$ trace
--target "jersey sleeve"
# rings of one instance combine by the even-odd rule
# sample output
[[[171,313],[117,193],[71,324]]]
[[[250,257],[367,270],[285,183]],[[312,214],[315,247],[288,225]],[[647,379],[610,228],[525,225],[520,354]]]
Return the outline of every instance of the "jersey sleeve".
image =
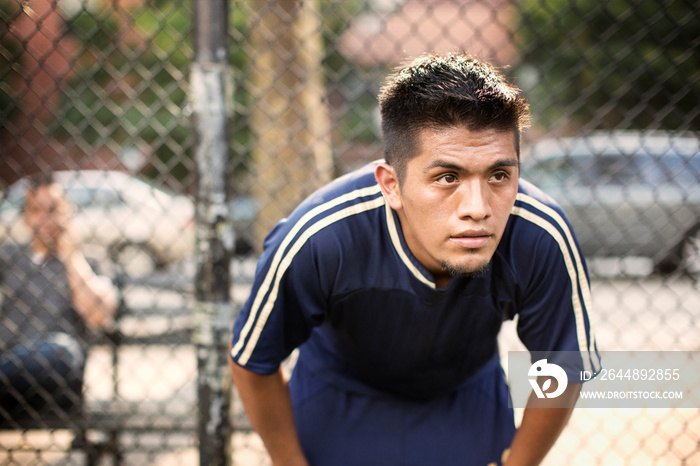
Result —
[[[313,247],[303,233],[297,233],[285,222],[281,222],[268,236],[264,251],[259,260],[251,293],[234,324],[231,356],[236,363],[253,372],[263,375],[274,373],[289,354],[309,337],[311,330],[323,320],[326,298]]]
[[[597,373],[600,369],[600,362],[589,314],[592,304],[588,274],[585,262],[570,224],[560,209],[548,206],[529,196],[520,196],[514,212],[527,224],[527,234],[523,234],[521,240],[528,244],[528,256],[523,262],[522,269],[526,270],[518,313],[517,331],[520,339],[530,352],[533,361],[545,358],[562,366],[570,377],[578,377],[579,371],[585,370]]]

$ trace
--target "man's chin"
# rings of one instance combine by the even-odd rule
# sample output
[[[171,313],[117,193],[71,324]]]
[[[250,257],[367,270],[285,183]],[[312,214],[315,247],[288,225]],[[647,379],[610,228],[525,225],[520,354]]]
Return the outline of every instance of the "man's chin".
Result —
[[[459,264],[453,264],[446,262],[442,262],[441,265],[446,273],[451,277],[479,278],[488,272],[490,265],[490,261],[484,261],[476,264],[465,265]]]

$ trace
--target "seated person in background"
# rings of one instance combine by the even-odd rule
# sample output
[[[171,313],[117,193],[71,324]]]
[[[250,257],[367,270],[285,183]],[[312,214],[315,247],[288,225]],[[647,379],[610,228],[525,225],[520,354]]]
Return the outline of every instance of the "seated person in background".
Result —
[[[117,291],[109,279],[96,275],[71,237],[70,228],[70,215],[72,207],[65,197],[62,188],[48,177],[33,183],[26,194],[23,216],[32,233],[32,237],[28,245],[1,245],[0,250],[0,420],[14,417],[28,408],[35,410],[56,404],[64,409],[74,405],[81,390],[87,347],[86,332],[88,328],[107,328],[112,324],[118,301]]]

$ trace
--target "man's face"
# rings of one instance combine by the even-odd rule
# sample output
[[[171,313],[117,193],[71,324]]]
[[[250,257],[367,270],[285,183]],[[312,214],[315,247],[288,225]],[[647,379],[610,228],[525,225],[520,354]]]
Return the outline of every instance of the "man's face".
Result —
[[[492,130],[472,131],[462,127],[423,130],[419,137],[419,154],[408,162],[403,180],[394,184],[395,190],[388,198],[391,207],[397,211],[405,239],[412,253],[433,275],[438,286],[445,286],[451,276],[473,276],[485,272],[502,236],[517,194],[519,167],[513,132]]]
[[[42,185],[28,192],[25,200],[24,215],[25,221],[34,233],[35,237],[48,246],[53,245],[65,230],[70,214],[70,206],[63,196],[62,189],[57,185]]]

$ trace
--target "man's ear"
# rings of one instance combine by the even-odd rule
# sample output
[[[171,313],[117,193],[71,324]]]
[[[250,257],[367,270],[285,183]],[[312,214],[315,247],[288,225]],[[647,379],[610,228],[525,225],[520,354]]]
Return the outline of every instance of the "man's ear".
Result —
[[[380,163],[375,170],[375,177],[390,207],[395,210],[400,210],[402,207],[402,202],[398,177],[394,168],[390,165],[386,163]]]

